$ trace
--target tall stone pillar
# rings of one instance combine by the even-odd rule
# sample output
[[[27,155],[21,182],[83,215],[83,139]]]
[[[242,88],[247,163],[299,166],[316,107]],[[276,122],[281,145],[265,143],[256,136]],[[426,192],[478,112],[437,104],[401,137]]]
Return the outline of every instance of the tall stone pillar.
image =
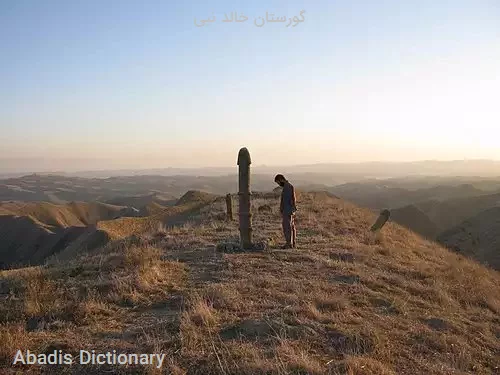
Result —
[[[241,148],[238,155],[237,165],[239,166],[239,226],[241,245],[243,249],[252,249],[252,223],[250,181],[250,168],[251,160],[249,152],[246,148]]]

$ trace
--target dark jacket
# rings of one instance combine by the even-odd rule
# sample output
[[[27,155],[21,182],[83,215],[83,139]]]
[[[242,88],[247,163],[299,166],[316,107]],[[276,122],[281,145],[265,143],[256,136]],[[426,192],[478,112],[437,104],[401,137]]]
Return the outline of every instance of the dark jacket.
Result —
[[[280,210],[281,213],[288,215],[294,214],[296,210],[296,198],[295,191],[293,185],[286,181],[283,187],[281,195]]]

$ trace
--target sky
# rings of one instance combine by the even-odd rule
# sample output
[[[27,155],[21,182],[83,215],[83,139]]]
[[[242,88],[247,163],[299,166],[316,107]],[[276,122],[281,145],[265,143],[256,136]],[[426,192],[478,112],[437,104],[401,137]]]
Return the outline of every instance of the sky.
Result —
[[[248,147],[256,164],[281,165],[335,162],[488,159],[500,160],[500,3],[496,0],[399,0],[217,1],[121,1],[5,0],[0,2],[0,169],[60,170],[224,166],[234,166],[239,147]],[[221,22],[233,12],[248,18],[245,22]]]

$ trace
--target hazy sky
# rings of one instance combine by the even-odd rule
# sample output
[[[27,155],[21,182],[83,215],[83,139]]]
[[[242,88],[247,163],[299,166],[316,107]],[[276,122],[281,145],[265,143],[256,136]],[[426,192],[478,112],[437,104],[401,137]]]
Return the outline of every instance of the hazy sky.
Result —
[[[344,161],[488,158],[500,159],[500,2],[496,0],[454,0],[250,1],[41,1],[5,0],[0,3],[0,159],[27,159],[31,164],[60,169],[190,166],[233,166],[239,147],[248,146],[256,164],[287,164]],[[289,18],[296,16],[304,9],[304,21],[295,27],[276,22],[257,27],[253,18],[272,13]],[[242,12],[249,20],[241,23],[223,23],[224,12]],[[205,20],[214,15],[217,21],[197,28],[193,19]]]

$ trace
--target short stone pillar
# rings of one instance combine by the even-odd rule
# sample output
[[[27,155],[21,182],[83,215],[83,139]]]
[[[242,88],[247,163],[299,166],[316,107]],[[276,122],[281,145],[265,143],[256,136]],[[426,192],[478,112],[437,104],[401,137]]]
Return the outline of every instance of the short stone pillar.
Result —
[[[253,247],[252,242],[252,222],[251,203],[250,180],[250,168],[251,160],[249,152],[246,148],[241,148],[238,155],[237,164],[239,168],[239,226],[241,245],[242,249],[250,249]]]
[[[388,220],[390,216],[390,211],[386,209],[385,209],[383,210],[382,210],[379,216],[376,221],[372,226],[370,230],[373,232],[379,231],[385,225]]]
[[[232,198],[231,194],[228,193],[226,196],[227,219],[228,221],[232,221],[233,219],[233,209]]]

